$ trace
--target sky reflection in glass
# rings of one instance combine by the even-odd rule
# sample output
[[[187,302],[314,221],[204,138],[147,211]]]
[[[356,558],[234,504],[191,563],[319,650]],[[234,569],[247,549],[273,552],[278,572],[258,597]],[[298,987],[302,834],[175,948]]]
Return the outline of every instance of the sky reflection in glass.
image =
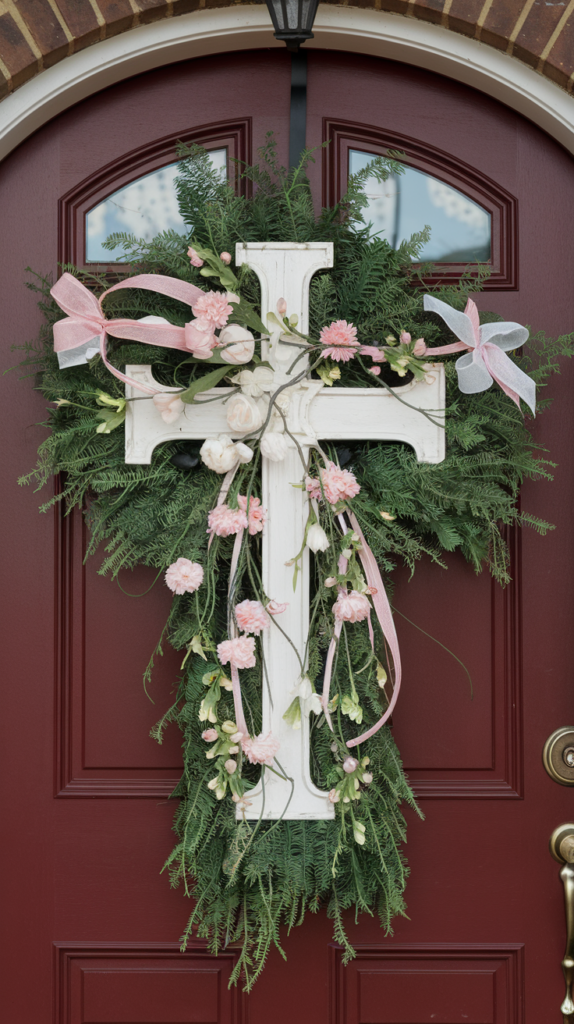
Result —
[[[395,247],[428,224],[431,228],[431,239],[425,244],[420,257],[421,261],[470,263],[489,261],[491,253],[491,219],[489,213],[464,194],[428,174],[407,166],[405,173],[399,176],[392,175],[385,183],[378,183],[374,177],[367,179],[365,189],[370,204],[364,211],[365,220],[372,222],[374,234],[384,237]],[[349,158],[349,173],[353,174],[368,166],[375,154],[350,149]]]
[[[121,262],[124,258],[123,248],[119,247],[111,251],[104,249],[102,244],[109,235],[118,232],[128,232],[149,241],[160,232],[170,229],[187,236],[191,228],[183,222],[179,213],[174,182],[178,166],[176,162],[140,178],[112,194],[86,214],[86,263],[104,263]],[[210,151],[211,163],[224,175],[227,171],[227,148]]]

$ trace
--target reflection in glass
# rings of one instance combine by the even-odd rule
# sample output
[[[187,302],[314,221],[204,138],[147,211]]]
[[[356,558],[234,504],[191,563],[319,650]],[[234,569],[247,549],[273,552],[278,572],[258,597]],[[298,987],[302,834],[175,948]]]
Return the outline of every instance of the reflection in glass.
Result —
[[[431,228],[431,237],[421,250],[420,261],[449,262],[487,262],[491,255],[491,218],[489,213],[465,195],[441,181],[423,172],[407,166],[403,175],[390,177],[386,182],[380,183],[374,177],[368,178],[364,187],[370,203],[364,210],[365,220],[372,222],[374,234],[386,238],[395,249],[403,241],[428,224]],[[368,166],[375,154],[350,149],[349,158],[349,173],[354,174]]]
[[[159,232],[171,229],[183,235],[189,234],[189,226],[185,224],[179,213],[175,186],[178,164],[173,163],[138,179],[114,193],[86,214],[86,262],[109,263],[124,260],[123,248],[119,247],[111,251],[104,249],[102,244],[111,233],[128,232],[149,242]],[[209,151],[213,167],[221,171],[223,177],[227,172],[227,148]]]

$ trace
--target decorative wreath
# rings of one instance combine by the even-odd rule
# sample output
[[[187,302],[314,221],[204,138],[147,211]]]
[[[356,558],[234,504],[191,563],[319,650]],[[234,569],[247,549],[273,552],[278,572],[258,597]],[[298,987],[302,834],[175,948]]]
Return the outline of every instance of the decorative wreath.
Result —
[[[468,292],[479,290],[487,270],[474,266],[455,284],[425,292],[428,267],[415,265],[428,228],[395,250],[363,221],[365,180],[374,173],[381,180],[402,168],[392,159],[378,159],[354,177],[340,203],[316,216],[303,164],[289,174],[278,165],[270,137],[256,166],[240,168],[252,194],[240,197],[212,168],[205,150],[181,147],[177,191],[189,238],[168,230],[147,243],[128,235],[112,235],[107,246],[123,245],[130,274],[115,284],[68,266],[56,284],[35,279],[46,324],[24,363],[38,371],[39,388],[51,407],[33,478],[40,485],[60,473],[60,487],[43,511],[60,501],[83,509],[91,534],[89,554],[106,549],[100,572],[113,576],[140,563],[154,568],[175,596],[156,656],[165,637],[184,654],[173,703],[151,733],[159,741],[171,721],[182,729],[184,770],[175,791],[177,843],[165,866],[195,903],[181,942],[204,937],[214,955],[230,943],[241,947],[232,980],[242,977],[248,990],[262,969],[271,943],[280,948],[279,926],[301,924],[307,912],[326,908],[346,962],[354,953],[345,932],[344,911],[376,913],[389,933],[393,916],[404,912],[403,892],[408,871],[400,845],[406,834],[400,801],[416,806],[386,721],[398,696],[400,660],[384,582],[399,559],[413,569],[422,556],[441,564],[443,552],[458,550],[478,571],[486,564],[502,585],[510,578],[501,524],[551,528],[516,505],[524,477],[550,477],[551,465],[530,435],[521,402],[534,414],[535,392],[558,368],[557,357],[574,352],[574,336],[528,338],[527,328],[478,311]],[[319,379],[327,386],[382,387],[408,402],[403,384],[428,379],[435,359],[446,357],[446,460],[436,465],[420,463],[405,444],[370,442],[316,446],[299,479],[308,499],[308,525],[292,563],[295,575],[304,546],[312,550],[313,581],[306,657],[285,701],[284,718],[297,730],[309,718],[312,779],[334,805],[334,820],[248,820],[249,797],[266,766],[284,779],[286,808],[290,790],[275,736],[262,734],[262,632],[280,627],[284,596],[262,591],[260,543],[267,516],[258,496],[262,459],[282,460],[291,442],[285,414],[290,395],[274,385],[272,369],[261,360],[259,338],[271,329],[260,320],[258,282],[252,270],[230,267],[236,241],[333,241],[335,268],[317,274],[310,285],[310,334],[302,335],[280,296],[271,319],[303,364],[302,377]],[[125,376],[120,366],[151,362],[157,381],[178,390],[152,394],[164,421],[175,422],[186,406],[221,381],[235,387],[226,407],[231,433],[198,444],[176,441],[158,446],[149,467],[124,462]]]

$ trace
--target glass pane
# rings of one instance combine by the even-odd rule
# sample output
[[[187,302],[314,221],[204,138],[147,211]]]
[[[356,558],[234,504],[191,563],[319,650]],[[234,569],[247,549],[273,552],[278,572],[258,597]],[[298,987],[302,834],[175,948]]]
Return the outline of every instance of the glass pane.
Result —
[[[104,249],[102,244],[109,235],[116,232],[128,232],[149,241],[161,231],[172,229],[184,235],[189,233],[189,228],[180,217],[174,181],[177,174],[178,163],[173,163],[138,179],[114,193],[86,214],[86,262],[107,263],[122,261],[124,255],[121,246],[111,251]],[[224,176],[227,172],[227,148],[209,151],[212,164]]]
[[[364,213],[365,219],[372,222],[374,234],[384,237],[395,247],[428,224],[431,228],[431,237],[422,250],[420,260],[439,262],[487,262],[491,255],[491,218],[489,213],[464,194],[432,176],[407,166],[404,174],[399,176],[392,175],[385,183],[378,183],[374,177],[366,179],[365,190],[370,202]],[[354,150],[349,152],[349,173],[353,174],[368,166],[375,154]]]

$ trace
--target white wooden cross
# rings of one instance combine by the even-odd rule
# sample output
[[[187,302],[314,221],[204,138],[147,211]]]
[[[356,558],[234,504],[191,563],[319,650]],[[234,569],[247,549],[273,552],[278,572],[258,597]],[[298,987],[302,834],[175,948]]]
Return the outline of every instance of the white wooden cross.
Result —
[[[414,409],[401,404],[384,388],[325,388],[320,381],[304,381],[291,398],[287,419],[289,431],[296,437],[306,456],[316,440],[398,440],[413,447],[419,461],[438,463],[445,458],[444,431],[416,410],[445,410],[443,366],[434,365],[431,384],[413,382],[399,391]],[[279,630],[272,626],[262,633],[271,697],[263,684],[263,734],[271,731],[281,744],[277,759],[294,784],[294,793],[285,814],[290,785],[265,768],[265,799],[260,786],[248,794],[252,804],[245,816],[258,820],[263,805],[263,819],[326,819],[334,817],[334,806],[310,779],[309,722],[303,715],[302,730],[295,730],[282,719],[301,672],[296,654]],[[309,552],[305,551],[295,594],[293,590],[293,568],[286,565],[301,548],[308,512],[307,495],[291,483],[301,483],[303,472],[299,454],[293,445],[284,461],[274,462],[263,458],[261,504],[269,513],[262,537],[262,576],[265,593],[272,599],[290,604],[279,621],[303,659],[309,623]],[[301,333],[308,332],[309,284],[315,271],[333,266],[333,243],[249,243],[236,245],[236,265],[246,264],[256,272],[261,284],[262,320],[274,309],[279,298],[286,299],[288,314],[298,313]],[[150,463],[154,448],[163,441],[178,439],[202,440],[222,433],[237,439],[228,426],[224,404],[187,405],[179,420],[168,426],[151,401],[128,402],[126,424],[126,463]],[[278,332],[262,344],[264,357],[273,365],[277,387],[288,380],[287,372],[298,350],[282,343]],[[128,376],[161,388],[152,378],[151,366],[127,366]],[[204,397],[226,396],[231,389],[218,387]],[[132,399],[139,394],[128,384],[125,395]],[[305,363],[300,360],[291,376],[299,374]]]

